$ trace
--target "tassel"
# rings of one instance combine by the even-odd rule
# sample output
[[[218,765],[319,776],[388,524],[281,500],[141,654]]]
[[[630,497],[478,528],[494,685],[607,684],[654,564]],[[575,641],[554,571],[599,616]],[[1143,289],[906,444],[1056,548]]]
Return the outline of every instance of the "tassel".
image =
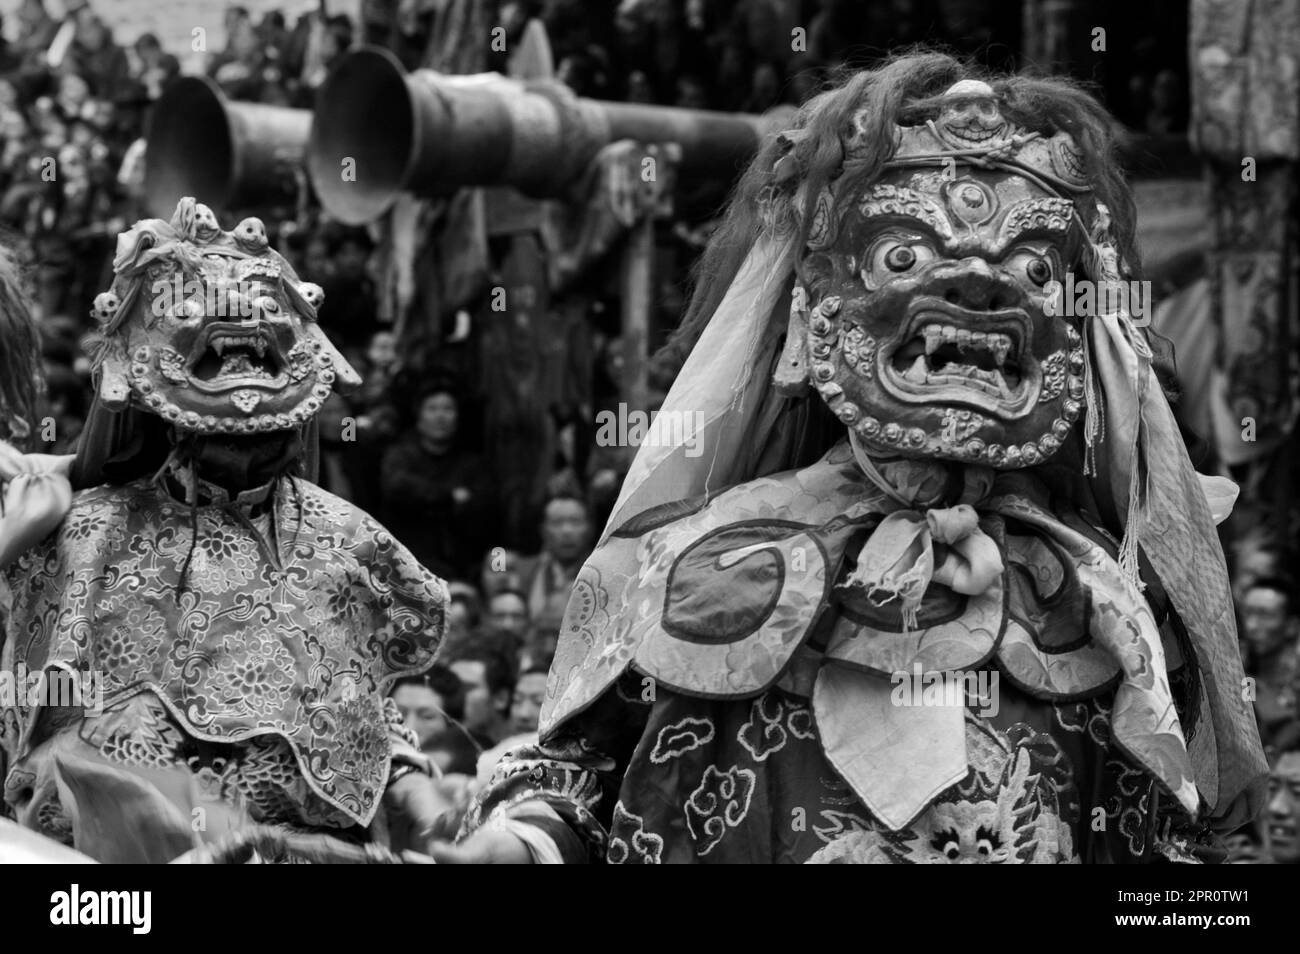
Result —
[[[1084,469],[1084,476],[1099,476],[1096,461],[1096,448],[1104,439],[1103,399],[1096,380],[1093,358],[1093,344],[1091,327],[1085,322],[1084,331],[1084,365],[1085,409],[1084,436],[1085,440]]]
[[[1139,547],[1145,500],[1149,495],[1148,483],[1151,477],[1142,457],[1141,449],[1145,446],[1145,421],[1141,410],[1145,388],[1139,379],[1139,410],[1138,433],[1130,463],[1129,498],[1124,531],[1118,555],[1118,561],[1122,576],[1140,592],[1146,590],[1140,576]]]

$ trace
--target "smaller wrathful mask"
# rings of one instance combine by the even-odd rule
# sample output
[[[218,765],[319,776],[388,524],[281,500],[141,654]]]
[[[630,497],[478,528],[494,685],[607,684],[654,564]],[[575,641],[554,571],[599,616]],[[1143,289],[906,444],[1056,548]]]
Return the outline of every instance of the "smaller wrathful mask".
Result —
[[[318,285],[299,281],[289,264],[269,246],[262,221],[247,218],[232,232],[222,231],[212,211],[188,198],[182,200],[171,222],[144,220],[119,237],[113,288],[97,296],[92,312],[106,338],[99,366],[101,400],[112,410],[132,403],[166,419],[181,430],[204,434],[251,434],[295,429],[315,415],[335,387],[359,385],[359,378],[318,327],[315,316],[324,299]]]

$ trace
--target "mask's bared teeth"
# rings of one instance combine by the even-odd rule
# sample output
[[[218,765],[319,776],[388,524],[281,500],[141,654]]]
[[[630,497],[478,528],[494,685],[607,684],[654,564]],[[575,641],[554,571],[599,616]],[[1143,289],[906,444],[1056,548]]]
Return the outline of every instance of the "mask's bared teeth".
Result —
[[[260,337],[254,341],[254,348],[259,358],[265,357],[266,343]]]
[[[1005,335],[1001,335],[998,351],[999,364],[1004,365],[1013,345],[1011,338]]]
[[[1011,400],[1013,396],[1010,388],[1001,372],[998,372],[996,384],[998,388],[1000,396],[1007,400]]]
[[[918,355],[911,366],[904,374],[904,378],[912,383],[923,384],[926,382],[927,372],[927,364],[925,355]]]
[[[925,343],[925,351],[926,355],[931,354],[941,346],[943,342],[942,330],[938,324],[931,324],[926,327],[924,331]]]
[[[941,326],[941,332],[942,342],[947,343],[956,342],[958,335],[957,329],[949,325]]]
[[[972,337],[972,333],[966,329],[958,329],[956,335],[957,347],[963,352],[967,350],[971,347]]]
[[[221,337],[216,337],[211,341],[210,346],[215,353],[220,357],[223,356],[226,344],[226,340]]]

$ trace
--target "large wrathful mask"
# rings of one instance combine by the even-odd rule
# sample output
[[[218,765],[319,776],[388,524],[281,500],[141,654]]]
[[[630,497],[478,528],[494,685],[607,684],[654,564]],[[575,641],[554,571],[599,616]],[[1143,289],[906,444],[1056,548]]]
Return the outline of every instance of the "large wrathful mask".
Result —
[[[106,339],[101,362],[100,398],[111,409],[118,410],[132,403],[164,418],[182,431],[204,434],[251,434],[293,430],[314,416],[335,386],[354,387],[360,379],[316,325],[316,312],[324,297],[319,285],[300,281],[287,261],[271,248],[261,219],[246,218],[232,231],[223,231],[210,209],[188,197],[181,200],[170,223],[157,219],[143,220],[118,238],[113,289],[96,297],[93,313]]]
[[[942,458],[1011,469],[1040,463],[1058,451],[1084,407],[1082,319],[1061,316],[1061,287],[1070,272],[1083,279],[1091,245],[1081,222],[1104,214],[1091,199],[1078,150],[1065,132],[1046,137],[1004,122],[989,86],[967,80],[945,94],[952,103],[926,124],[897,128],[897,147],[883,174],[843,195],[828,187],[818,196],[794,302],[787,352],[800,350],[812,383],[834,412],[869,450],[915,457]],[[856,143],[846,142],[846,170],[851,170]]]

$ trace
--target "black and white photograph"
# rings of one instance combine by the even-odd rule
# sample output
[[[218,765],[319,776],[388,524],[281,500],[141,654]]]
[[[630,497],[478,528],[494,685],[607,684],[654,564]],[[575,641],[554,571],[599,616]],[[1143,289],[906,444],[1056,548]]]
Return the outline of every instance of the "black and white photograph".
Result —
[[[1300,864],[1300,183],[1300,2],[1258,0],[0,0],[0,864],[42,865],[35,907],[0,922],[158,935],[165,891],[195,891],[192,879],[141,873],[128,893],[82,865],[386,864],[1019,864],[1216,866],[1217,875],[1089,875],[1089,924],[1117,935],[1140,925],[1209,929],[1220,942],[1283,911],[1265,900],[1273,880],[1222,867]],[[407,870],[384,882],[413,893],[424,878]]]

